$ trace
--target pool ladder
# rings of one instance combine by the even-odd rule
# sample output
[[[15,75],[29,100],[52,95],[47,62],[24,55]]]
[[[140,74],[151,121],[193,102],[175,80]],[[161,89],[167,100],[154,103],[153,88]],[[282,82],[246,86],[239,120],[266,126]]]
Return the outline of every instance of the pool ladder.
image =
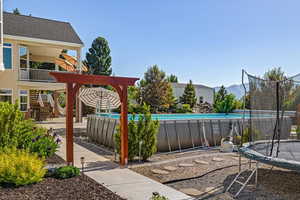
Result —
[[[225,192],[227,193],[234,184],[236,183],[240,185],[241,185],[241,187],[238,191],[234,196],[235,199],[243,190],[254,175],[255,173],[255,187],[257,187],[258,173],[258,162],[256,162],[256,166],[253,168],[251,168],[251,160],[249,160],[249,169],[241,170],[240,171],[236,176],[234,179],[228,187]],[[240,181],[239,179],[244,171],[245,173],[246,171],[250,171],[251,172],[249,176],[247,178],[245,182]]]

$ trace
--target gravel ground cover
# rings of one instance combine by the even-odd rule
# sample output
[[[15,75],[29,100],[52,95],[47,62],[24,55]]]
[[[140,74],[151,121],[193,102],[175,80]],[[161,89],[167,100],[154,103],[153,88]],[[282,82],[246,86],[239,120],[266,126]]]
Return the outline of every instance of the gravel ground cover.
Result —
[[[186,159],[182,161],[165,163],[161,165],[156,165],[130,168],[132,170],[151,178],[199,199],[222,200],[232,199],[232,195],[236,193],[241,187],[239,184],[235,184],[229,192],[225,195],[224,191],[229,185],[237,174],[238,170],[238,155],[231,155],[217,156],[213,153],[207,153],[207,154],[195,159]],[[300,175],[299,173],[277,168],[270,170],[270,166],[259,164],[258,181],[258,187],[254,188],[254,177],[250,182],[243,192],[239,195],[237,199],[246,200],[293,200],[300,199]],[[244,170],[248,167],[248,160],[243,158],[242,161]],[[248,176],[250,172],[248,171],[243,174],[243,178]]]
[[[42,182],[35,184],[19,187],[0,187],[0,200],[71,200],[69,199],[75,200],[79,199],[86,200],[123,200],[123,199],[100,184],[96,182],[90,178],[84,175],[81,175],[76,177],[65,179],[45,178]],[[56,155],[52,157],[47,159],[48,164],[63,164],[64,160]]]

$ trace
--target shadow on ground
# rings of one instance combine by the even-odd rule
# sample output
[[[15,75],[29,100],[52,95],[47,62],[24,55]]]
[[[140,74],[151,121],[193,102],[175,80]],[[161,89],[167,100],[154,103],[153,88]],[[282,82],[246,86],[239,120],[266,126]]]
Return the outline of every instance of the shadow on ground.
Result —
[[[255,181],[254,175],[250,181],[250,185],[246,186],[244,190],[240,194],[236,199],[249,200],[262,199],[279,200],[284,199],[293,200],[300,199],[300,173],[292,171],[282,170],[278,169],[274,170],[262,168],[258,169],[258,185],[256,189],[254,185]],[[237,174],[238,173],[227,176],[223,183],[223,187],[226,189],[234,179]],[[236,194],[241,187],[237,182],[229,191],[231,195]],[[247,171],[242,174],[243,179],[240,179],[244,182],[251,172]]]

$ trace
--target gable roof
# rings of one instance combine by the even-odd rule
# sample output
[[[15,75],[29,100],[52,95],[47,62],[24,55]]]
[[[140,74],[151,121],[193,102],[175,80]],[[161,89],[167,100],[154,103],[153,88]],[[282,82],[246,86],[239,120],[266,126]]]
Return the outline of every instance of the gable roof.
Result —
[[[22,15],[18,15],[6,12],[3,12],[3,30],[4,34],[15,36],[19,36],[33,38],[49,40],[56,41],[72,43],[83,45],[83,43],[73,28],[70,23],[46,19],[35,17]]]

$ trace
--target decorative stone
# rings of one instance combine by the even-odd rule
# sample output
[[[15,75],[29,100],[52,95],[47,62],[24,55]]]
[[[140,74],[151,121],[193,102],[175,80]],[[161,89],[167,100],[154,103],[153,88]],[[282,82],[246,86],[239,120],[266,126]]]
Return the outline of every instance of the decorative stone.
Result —
[[[205,192],[209,194],[210,194],[214,193],[218,191],[218,188],[212,187],[207,187],[206,189],[205,187]]]
[[[188,195],[194,196],[198,196],[202,194],[203,192],[200,191],[194,188],[182,188],[184,189],[180,189],[180,191]]]
[[[200,160],[198,159],[193,161],[198,164],[208,165],[210,163],[202,160]]]
[[[177,168],[173,166],[165,166],[164,169],[169,171],[173,171],[177,170]]]
[[[221,162],[225,160],[223,158],[215,157],[211,160],[217,162]]]
[[[193,164],[191,163],[181,163],[177,166],[182,167],[193,167]]]
[[[154,169],[150,171],[152,172],[152,173],[161,175],[165,175],[169,174],[169,172],[164,170],[158,169]]]

